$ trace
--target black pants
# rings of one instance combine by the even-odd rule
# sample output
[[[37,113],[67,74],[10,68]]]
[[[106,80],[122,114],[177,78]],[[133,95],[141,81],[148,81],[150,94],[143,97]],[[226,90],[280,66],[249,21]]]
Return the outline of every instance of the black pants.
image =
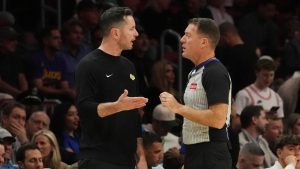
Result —
[[[95,159],[81,159],[80,161],[79,159],[78,165],[78,169],[135,169],[135,166],[126,166],[118,165],[97,160]]]
[[[190,145],[186,145],[186,151],[184,164],[184,168],[187,169],[231,169],[232,162],[231,161],[231,157],[229,151],[228,146],[226,142],[204,142],[206,143],[201,143]]]

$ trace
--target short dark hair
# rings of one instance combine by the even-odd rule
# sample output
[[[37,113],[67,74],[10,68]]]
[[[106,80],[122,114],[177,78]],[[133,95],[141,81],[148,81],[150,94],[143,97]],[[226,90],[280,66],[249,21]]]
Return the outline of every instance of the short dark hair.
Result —
[[[131,9],[127,7],[113,7],[108,9],[101,15],[100,22],[100,28],[101,32],[104,37],[108,35],[111,28],[117,24],[118,24],[124,21],[124,17],[129,16],[133,16],[133,13]]]
[[[248,106],[246,106],[242,111],[240,116],[241,126],[242,128],[246,128],[250,126],[251,125],[252,117],[258,117],[260,116],[260,112],[263,110],[262,106],[252,105]]]
[[[278,149],[282,149],[284,146],[289,145],[300,145],[300,136],[293,134],[288,134],[290,135],[285,135],[281,137],[278,141],[276,145],[276,150]]]
[[[89,10],[94,8],[98,9],[97,4],[96,4],[91,0],[82,0],[77,4],[76,9],[76,13],[80,13],[78,12]]]
[[[29,144],[25,144],[20,147],[17,151],[16,156],[16,160],[17,162],[22,161],[22,163],[25,159],[25,157],[26,151],[31,150],[39,150],[37,146],[35,145],[37,144],[31,143],[27,143]]]
[[[275,71],[276,69],[276,67],[274,61],[270,59],[266,59],[264,58],[262,59],[258,59],[255,65],[255,71],[258,72],[262,70]]]
[[[13,101],[8,103],[7,103],[3,109],[2,115],[7,116],[8,116],[13,112],[11,111],[15,108],[19,108],[25,110],[26,110],[26,107],[22,104],[18,102]]]
[[[49,38],[51,35],[52,31],[57,30],[59,31],[59,28],[56,26],[49,26],[44,28],[43,28],[40,33],[39,35],[41,35],[39,37],[41,41],[46,38]]]
[[[150,147],[153,143],[157,142],[162,143],[162,141],[161,137],[154,133],[148,132],[144,132],[142,136],[143,140],[143,145],[145,149],[146,147],[146,149]]]
[[[69,35],[71,32],[73,27],[77,26],[81,27],[81,28],[84,33],[85,29],[82,23],[82,22],[77,19],[71,19],[67,21],[63,26],[61,31],[62,35],[62,38],[65,39],[65,37]]]
[[[213,48],[215,48],[217,45],[220,39],[220,33],[219,28],[217,24],[214,20],[207,18],[191,18],[188,23],[196,25],[197,27],[198,32],[201,33],[202,33],[209,37],[208,38]]]

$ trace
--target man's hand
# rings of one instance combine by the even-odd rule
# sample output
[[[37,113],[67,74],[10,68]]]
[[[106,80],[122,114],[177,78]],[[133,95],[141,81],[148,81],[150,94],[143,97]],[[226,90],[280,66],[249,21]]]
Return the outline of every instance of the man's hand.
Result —
[[[104,103],[100,103],[97,108],[97,112],[100,117],[104,117],[109,116],[116,113],[123,111],[135,109],[140,108],[145,106],[148,101],[148,99],[144,97],[128,97],[128,91],[125,89],[123,94],[121,94],[117,101],[113,102]]]
[[[297,161],[296,156],[292,155],[288,155],[290,156],[287,156],[284,160],[286,164],[286,165],[293,164],[291,165],[296,166]]]
[[[18,138],[21,144],[24,144],[28,142],[28,140],[25,127],[17,123],[11,123],[10,126],[10,130],[14,136],[15,135]]]
[[[161,93],[159,97],[162,104],[164,106],[168,108],[173,112],[179,112],[179,110],[182,105],[177,101],[173,95],[167,92],[162,92],[164,93]]]
[[[116,103],[117,107],[119,108],[116,108],[120,111],[130,110],[140,108],[145,106],[148,101],[148,99],[144,97],[129,97],[128,94],[128,90],[125,89],[123,94],[119,97]]]

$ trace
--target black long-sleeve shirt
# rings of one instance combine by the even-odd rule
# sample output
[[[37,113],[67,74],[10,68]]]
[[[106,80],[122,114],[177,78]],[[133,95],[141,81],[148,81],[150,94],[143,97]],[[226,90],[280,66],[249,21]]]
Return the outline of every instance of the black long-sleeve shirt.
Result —
[[[82,130],[80,144],[80,158],[85,159],[95,159],[116,164],[133,166],[135,163],[134,155],[136,151],[136,141],[140,134],[140,118],[137,110],[133,110],[121,112],[102,118],[97,115],[97,107],[99,103],[112,102],[116,101],[126,88],[129,96],[136,96],[138,91],[137,86],[136,73],[133,65],[129,60],[122,56],[118,57],[112,56],[98,49],[96,49],[82,59],[77,68],[75,74],[77,97],[77,104],[80,118],[80,122]]]

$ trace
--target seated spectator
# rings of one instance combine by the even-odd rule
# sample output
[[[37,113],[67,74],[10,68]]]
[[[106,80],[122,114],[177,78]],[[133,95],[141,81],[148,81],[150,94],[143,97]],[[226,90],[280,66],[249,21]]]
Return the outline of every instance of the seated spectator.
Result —
[[[264,165],[264,167],[268,167],[272,166],[277,159],[270,149],[268,143],[262,136],[266,129],[266,126],[268,123],[265,112],[261,106],[256,106],[253,105],[245,107],[241,114],[240,118],[242,130],[239,134],[239,138],[240,148],[242,148],[246,143],[251,142],[258,144],[265,154]]]
[[[31,113],[25,125],[28,139],[31,140],[32,137],[37,131],[45,129],[49,129],[50,123],[50,119],[46,112],[42,110],[36,110]]]
[[[65,169],[67,168],[67,164],[66,164],[61,161],[61,157],[58,143],[56,138],[54,134],[49,130],[40,130],[33,135],[32,140],[37,146],[41,152],[43,160],[43,163],[45,168],[58,169]]]
[[[161,163],[163,162],[163,147],[161,138],[157,135],[153,133],[145,132],[142,137],[143,139],[143,146],[146,160],[148,167],[148,169],[164,169],[161,167]]]
[[[39,51],[32,57],[30,74],[33,81],[33,85],[47,98],[65,100],[73,100],[75,97],[75,91],[71,89],[67,80],[66,63],[60,52],[58,52],[61,47],[61,35],[59,30],[55,27],[45,28],[45,29],[42,33],[42,40],[43,48]]]
[[[4,165],[5,161],[5,148],[3,140],[0,140],[0,168]]]
[[[42,155],[40,151],[36,145],[34,144],[25,144],[19,148],[16,155],[16,159],[20,168],[21,169],[43,169],[43,166]]]
[[[152,123],[144,124],[142,126],[144,131],[154,133],[160,136],[164,141],[164,152],[168,151],[171,148],[175,147],[178,149],[180,148],[179,143],[179,138],[171,133],[170,132],[172,128],[178,125],[178,124],[175,117],[175,113],[172,112],[167,108],[160,104],[154,108],[153,113]]]
[[[90,47],[83,43],[84,26],[83,25],[79,20],[73,19],[65,23],[62,29],[62,38],[63,42],[62,49],[62,55],[65,60],[66,64],[66,75],[67,75],[66,79],[68,82],[71,88],[75,89],[75,76],[74,72],[76,67],[79,62],[85,55],[91,51],[91,47]]]
[[[296,135],[285,135],[287,136],[283,136],[279,141],[276,147],[276,153],[278,157],[278,159],[275,163],[274,165],[267,169],[294,169],[299,167],[300,165],[300,156],[299,152],[300,148],[300,137]]]
[[[238,158],[238,160],[236,166],[237,169],[259,169],[263,167],[264,157],[264,153],[260,147],[257,143],[252,142],[250,143],[246,143],[242,148],[240,151]]]
[[[16,141],[13,146],[15,152],[22,144],[28,143],[29,140],[28,140],[26,131],[25,126],[26,114],[25,107],[24,105],[17,102],[10,102],[12,103],[8,103],[4,108],[2,113],[1,124],[2,127],[11,133],[11,134],[16,140]],[[13,163],[15,163],[15,161],[16,160],[12,159]]]
[[[293,113],[289,115],[286,121],[286,134],[291,134],[300,135],[300,114],[296,113]]]
[[[14,165],[12,160],[16,161],[15,160],[15,153],[13,149],[13,145],[16,140],[6,129],[0,128],[0,138],[3,142],[4,147],[5,147],[4,159],[4,163],[0,168],[3,169],[18,169],[18,167],[17,167],[15,163]]]
[[[28,90],[28,84],[27,79],[24,72],[24,67],[21,61],[21,57],[20,56],[17,52],[17,42],[18,44],[17,37],[17,32],[11,27],[0,27],[0,93],[5,93],[10,95],[16,98],[19,95],[27,90]]]
[[[63,103],[55,107],[54,113],[51,120],[54,123],[51,123],[51,129],[54,133],[56,136],[59,145],[62,158],[62,161],[68,164],[72,164],[78,161],[79,149],[79,118],[77,109],[75,105],[71,103]]]
[[[266,126],[266,129],[263,135],[263,136],[267,141],[269,145],[269,147],[274,154],[276,154],[276,149],[275,151],[276,145],[276,144],[281,137],[282,137],[284,128],[283,123],[283,119],[273,115],[267,115],[267,118],[268,122]]]
[[[163,142],[163,153],[164,151],[166,157],[165,162],[170,164],[173,161],[178,162],[178,166],[182,166],[183,162],[183,155],[181,155],[179,149],[180,149],[179,140],[178,136],[175,135],[170,132],[172,128],[178,126],[178,125],[177,121],[175,117],[175,113],[172,112],[167,108],[159,104],[154,108],[153,112],[152,123],[142,125],[144,131],[156,134],[162,138]]]

